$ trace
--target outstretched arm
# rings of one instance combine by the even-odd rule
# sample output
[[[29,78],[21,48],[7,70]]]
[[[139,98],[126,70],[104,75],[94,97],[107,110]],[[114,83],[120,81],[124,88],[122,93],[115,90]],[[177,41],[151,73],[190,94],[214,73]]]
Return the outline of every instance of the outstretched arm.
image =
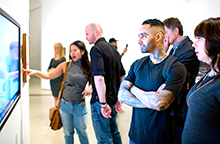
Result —
[[[147,107],[138,99],[130,92],[130,89],[133,85],[134,84],[126,80],[123,80],[120,86],[119,92],[118,95],[118,100],[132,107],[145,108]]]
[[[121,58],[127,51],[127,45],[123,50],[122,55],[121,53]]]
[[[165,84],[164,84],[160,86],[160,88],[156,91],[158,92],[147,92],[142,90],[135,86],[132,86],[130,92],[137,97],[147,108],[152,109],[159,111],[161,111],[167,109],[170,105],[175,99],[176,97],[174,93],[170,91],[166,90],[163,90],[163,89],[165,86]]]
[[[40,78],[47,79],[53,79],[58,77],[64,73],[65,71],[66,66],[67,62],[62,62],[64,63],[59,64],[53,71],[45,73],[46,72],[37,71],[39,70],[26,69],[22,68],[23,71],[26,72],[26,73],[28,76],[35,75]]]

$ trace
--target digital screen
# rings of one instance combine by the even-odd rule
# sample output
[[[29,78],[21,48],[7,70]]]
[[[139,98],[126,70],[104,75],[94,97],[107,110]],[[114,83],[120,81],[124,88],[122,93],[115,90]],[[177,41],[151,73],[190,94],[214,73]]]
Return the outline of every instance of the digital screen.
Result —
[[[19,24],[16,24],[10,16],[1,9],[0,10],[0,123],[2,123],[2,121],[10,110],[13,105],[20,94],[20,28]]]

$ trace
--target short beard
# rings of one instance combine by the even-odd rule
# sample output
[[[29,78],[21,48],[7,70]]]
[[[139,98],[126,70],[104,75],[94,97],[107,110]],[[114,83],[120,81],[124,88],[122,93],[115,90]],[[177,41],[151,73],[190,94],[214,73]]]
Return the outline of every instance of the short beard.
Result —
[[[149,43],[148,42],[147,46],[143,47],[145,48],[140,51],[143,53],[148,53],[152,52],[152,51],[155,46],[155,40],[153,39],[151,39]]]

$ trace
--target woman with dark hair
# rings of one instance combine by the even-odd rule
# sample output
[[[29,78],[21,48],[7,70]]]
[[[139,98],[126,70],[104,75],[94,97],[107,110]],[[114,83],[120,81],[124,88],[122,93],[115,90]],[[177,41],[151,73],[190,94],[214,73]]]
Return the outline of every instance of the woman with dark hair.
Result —
[[[90,63],[88,57],[88,53],[84,43],[80,41],[74,41],[70,46],[70,63],[66,77],[66,81],[65,82],[59,111],[60,111],[61,120],[63,125],[63,129],[65,141],[66,144],[74,144],[74,129],[76,129],[81,144],[89,144],[88,135],[86,130],[87,124],[87,111],[85,103],[85,96],[90,95],[92,90],[91,81],[91,72]],[[35,74],[35,75],[41,78],[48,79],[53,79],[63,74],[65,70],[67,62],[64,62],[59,65],[52,71],[48,73],[44,73],[40,71],[32,70],[25,70],[29,76]],[[89,82],[89,86],[85,89],[87,82]]]
[[[220,17],[217,18],[210,18],[201,22],[195,29],[194,34],[196,39],[193,45],[195,49],[196,54],[199,60],[209,65],[209,67],[206,73],[199,82],[192,87],[188,94],[186,99],[188,107],[188,111],[182,136],[182,144],[215,144],[220,143],[220,77],[220,72],[219,74],[220,66],[219,56],[220,54]]]

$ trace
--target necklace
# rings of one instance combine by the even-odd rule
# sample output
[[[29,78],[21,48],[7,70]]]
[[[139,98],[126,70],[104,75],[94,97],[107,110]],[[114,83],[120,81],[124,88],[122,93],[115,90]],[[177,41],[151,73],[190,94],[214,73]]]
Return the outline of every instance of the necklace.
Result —
[[[214,82],[214,78],[212,78],[212,79],[208,81],[202,85],[200,84],[202,84],[202,80],[200,83],[196,88],[194,92],[192,92],[188,98],[187,102],[187,106],[189,106],[189,102],[191,97],[195,92],[203,87],[208,84],[212,82],[213,80]],[[202,79],[205,80],[208,74]],[[201,85],[202,86],[200,86],[200,85]]]

